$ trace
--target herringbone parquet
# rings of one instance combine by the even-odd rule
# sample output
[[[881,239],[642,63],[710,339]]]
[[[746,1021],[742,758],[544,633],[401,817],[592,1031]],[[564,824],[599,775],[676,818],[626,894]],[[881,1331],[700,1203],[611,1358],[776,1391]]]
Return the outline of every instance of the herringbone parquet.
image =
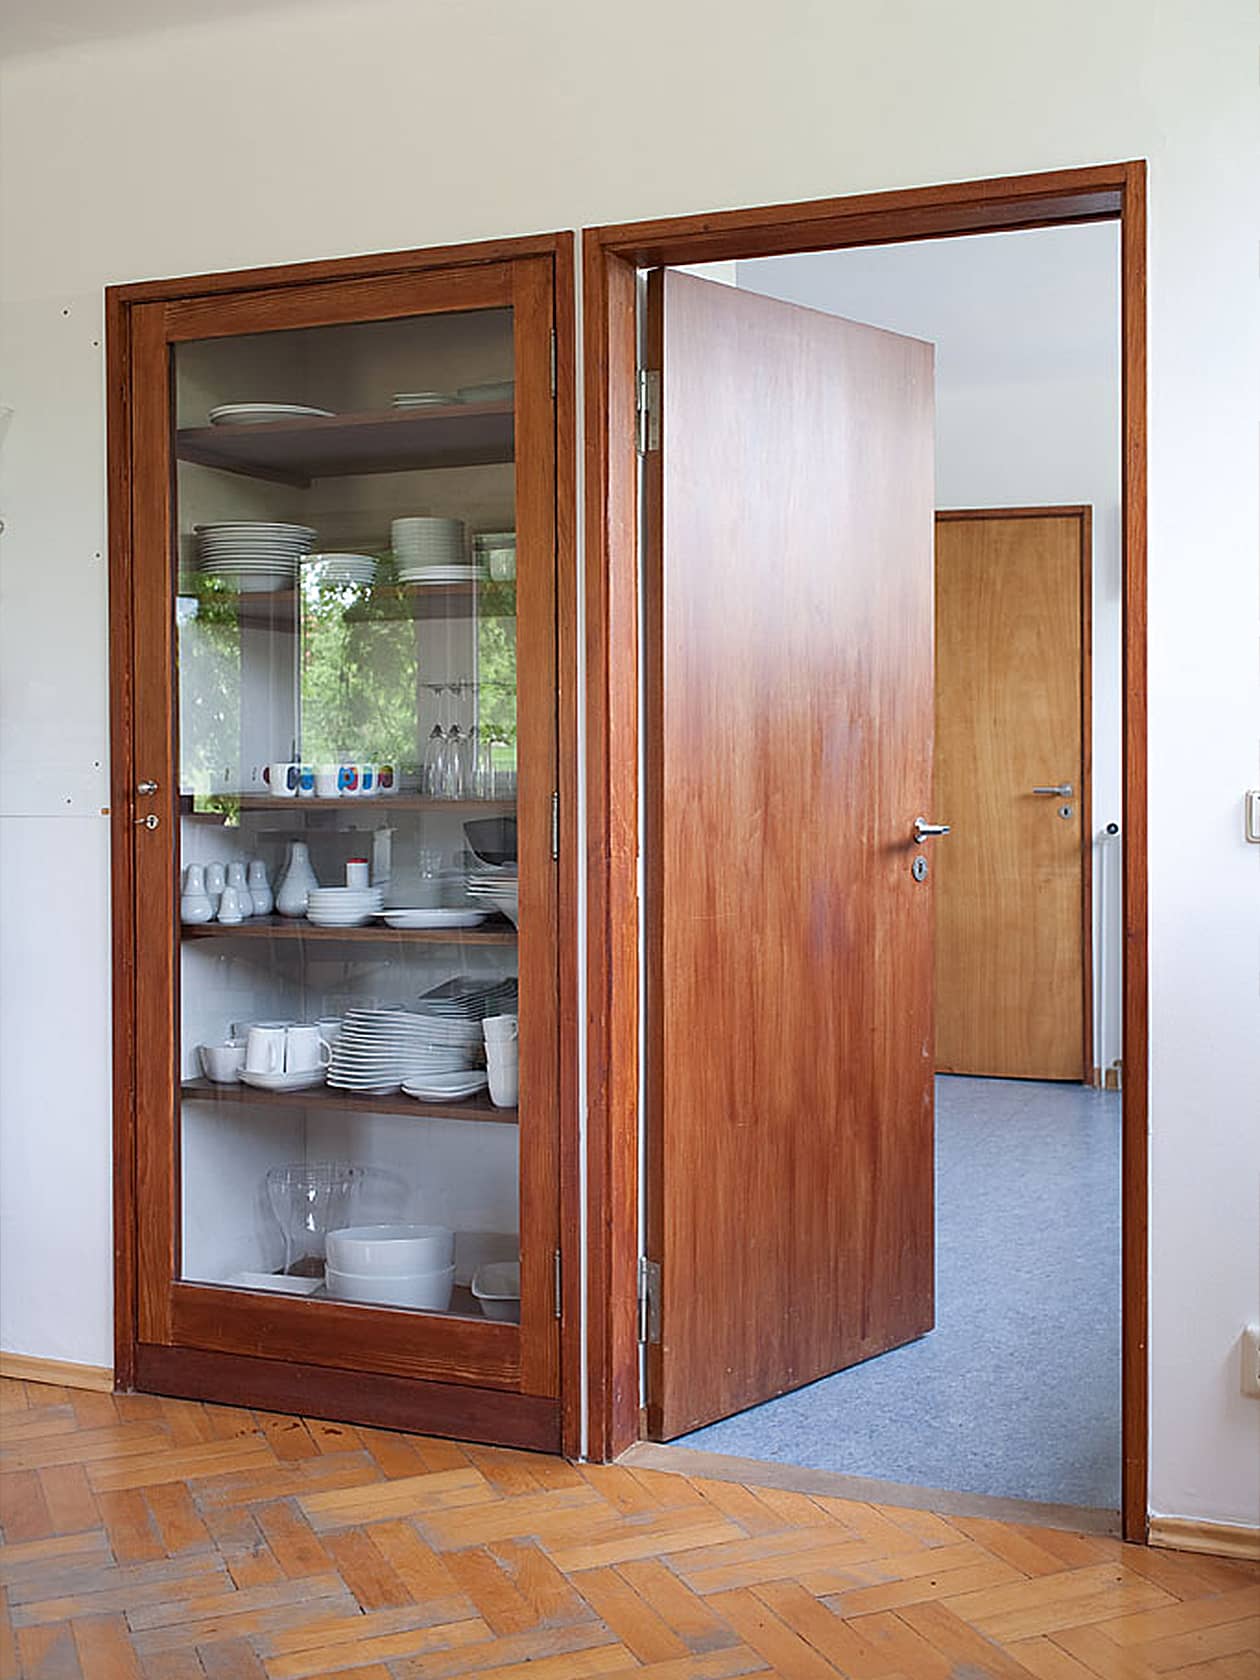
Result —
[[[1260,1566],[1122,1547],[1110,1540],[627,1468],[573,1466],[556,1459],[201,1404],[0,1382],[0,1512],[5,1613],[0,1635],[2,1680],[305,1680],[332,1674],[354,1680],[577,1680],[599,1674],[694,1680],[753,1674],[804,1680],[1114,1680],[1256,1680],[1260,1673]]]

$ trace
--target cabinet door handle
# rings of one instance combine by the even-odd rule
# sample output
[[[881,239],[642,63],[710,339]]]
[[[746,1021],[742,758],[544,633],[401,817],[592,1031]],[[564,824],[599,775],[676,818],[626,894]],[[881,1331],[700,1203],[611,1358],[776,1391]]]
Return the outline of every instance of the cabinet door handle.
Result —
[[[156,830],[160,825],[160,817],[155,814],[151,813],[144,817],[135,819],[135,824],[151,831]]]
[[[157,793],[159,789],[159,784],[156,780],[147,779],[141,781],[137,784],[136,793],[141,796],[151,796]]]
[[[1073,793],[1073,786],[1067,782],[1051,786],[1034,786],[1031,791],[1034,795],[1052,796],[1060,798],[1070,798]]]
[[[913,837],[916,843],[921,843],[927,838],[949,835],[951,825],[931,823],[919,816],[914,823],[914,833]]]

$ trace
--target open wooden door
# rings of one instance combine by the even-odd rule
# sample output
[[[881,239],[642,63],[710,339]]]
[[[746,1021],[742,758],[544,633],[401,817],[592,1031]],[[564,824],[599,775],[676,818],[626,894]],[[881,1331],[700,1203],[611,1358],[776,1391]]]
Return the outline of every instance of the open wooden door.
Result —
[[[648,1431],[664,1440],[909,1341],[933,1326],[933,843],[915,843],[915,818],[931,818],[933,711],[933,351],[930,345],[673,271],[653,271],[648,282],[648,366],[661,372],[660,427],[646,454],[648,1259],[661,1267],[648,1358]]]

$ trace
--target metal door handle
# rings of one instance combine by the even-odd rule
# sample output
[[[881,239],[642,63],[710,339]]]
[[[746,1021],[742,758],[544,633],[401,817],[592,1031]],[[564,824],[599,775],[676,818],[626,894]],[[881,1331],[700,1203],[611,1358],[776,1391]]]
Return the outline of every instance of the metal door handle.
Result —
[[[155,830],[160,826],[160,818],[155,814],[150,814],[142,818],[135,819],[135,825],[143,827],[150,831]]]
[[[159,788],[158,782],[154,780],[142,780],[137,785],[136,791],[138,795],[145,796],[150,796],[156,794]]]
[[[1073,795],[1073,784],[1063,783],[1052,786],[1034,786],[1031,791],[1036,795],[1052,796],[1060,798],[1067,798]]]
[[[929,823],[926,819],[919,817],[914,820],[914,839],[916,843],[922,843],[926,838],[943,836],[950,833],[950,825]]]

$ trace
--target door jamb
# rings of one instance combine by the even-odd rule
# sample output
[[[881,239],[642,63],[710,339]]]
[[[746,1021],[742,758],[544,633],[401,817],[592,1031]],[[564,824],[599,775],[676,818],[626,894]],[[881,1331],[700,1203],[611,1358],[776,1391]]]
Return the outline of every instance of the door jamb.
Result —
[[[1123,1024],[1125,1053],[1122,1159],[1122,1526],[1125,1539],[1144,1543],[1147,1537],[1148,1341],[1148,1082],[1146,568],[1146,164],[1141,161],[591,228],[583,239],[587,707],[588,1251],[588,1455],[611,1460],[638,1438],[637,1250],[638,970],[638,516],[635,467],[635,269],[1111,220],[1121,228],[1123,616]]]
[[[1092,505],[1063,505],[936,509],[936,523],[1005,519],[1070,518],[1078,522],[1079,545],[1080,627],[1081,657],[1079,675],[1080,715],[1079,757],[1081,782],[1076,798],[1080,810],[1082,874],[1080,913],[1082,952],[1081,1039],[1082,1084],[1094,1085],[1095,1023],[1094,953],[1093,788],[1092,724],[1093,720],[1093,640],[1092,636],[1093,540]]]

